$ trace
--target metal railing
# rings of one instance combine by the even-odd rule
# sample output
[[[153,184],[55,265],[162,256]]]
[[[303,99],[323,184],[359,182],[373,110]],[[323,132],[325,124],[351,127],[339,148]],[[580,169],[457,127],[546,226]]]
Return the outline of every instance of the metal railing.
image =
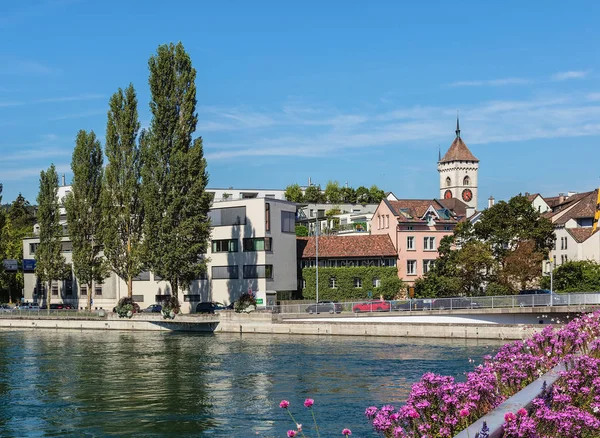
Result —
[[[15,307],[10,309],[4,308],[0,309],[0,318],[5,319],[17,318],[30,319],[77,319],[104,318],[109,312],[106,310],[92,310],[92,311],[72,309],[49,309],[23,308]]]
[[[600,305],[600,292],[588,292],[584,293],[552,294],[527,295],[489,296],[395,300],[369,300],[334,303],[330,302],[289,304],[272,307],[273,313],[288,314],[317,314],[370,313],[415,312],[426,310],[440,310],[438,311],[493,308],[517,308],[563,306],[573,306]]]

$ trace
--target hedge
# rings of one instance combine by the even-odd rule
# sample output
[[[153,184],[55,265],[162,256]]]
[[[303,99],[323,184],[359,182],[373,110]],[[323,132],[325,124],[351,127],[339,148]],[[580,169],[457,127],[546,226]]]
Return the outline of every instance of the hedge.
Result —
[[[393,299],[399,296],[404,284],[398,277],[397,267],[345,267],[339,268],[319,267],[319,300],[351,301],[356,300],[363,300],[368,298],[368,293],[372,292],[372,298],[377,299],[382,295],[386,299]],[[305,281],[306,287],[302,289],[303,299],[316,300],[316,268],[302,268],[302,277]],[[354,280],[357,276],[362,280],[362,287],[358,288],[354,287]],[[330,277],[336,277],[336,288],[330,288],[329,284]],[[373,279],[380,279],[380,287],[373,287]]]

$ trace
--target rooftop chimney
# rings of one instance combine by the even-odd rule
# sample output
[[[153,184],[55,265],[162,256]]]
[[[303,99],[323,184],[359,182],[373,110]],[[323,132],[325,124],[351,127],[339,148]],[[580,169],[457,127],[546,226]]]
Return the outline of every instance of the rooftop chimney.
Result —
[[[488,208],[490,208],[494,206],[495,200],[493,196],[490,196],[488,200]]]
[[[566,198],[564,193],[559,193],[559,204],[563,203],[564,202]]]

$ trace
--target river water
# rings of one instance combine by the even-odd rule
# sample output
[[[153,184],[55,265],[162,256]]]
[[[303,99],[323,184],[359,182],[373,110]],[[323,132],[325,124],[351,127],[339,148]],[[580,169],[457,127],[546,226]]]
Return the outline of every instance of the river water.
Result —
[[[314,398],[314,410],[323,438],[340,436],[343,427],[353,430],[353,437],[375,436],[363,414],[367,405],[400,404],[407,398],[411,385],[426,371],[460,376],[474,366],[469,361],[494,352],[501,344],[491,341],[395,339],[364,337],[331,337],[272,335],[204,334],[160,332],[1,330],[0,338],[0,437],[43,436],[134,436],[283,437],[294,425],[287,413],[278,406],[282,399],[289,399],[291,411],[309,438],[316,436],[310,412],[301,405],[305,398]]]

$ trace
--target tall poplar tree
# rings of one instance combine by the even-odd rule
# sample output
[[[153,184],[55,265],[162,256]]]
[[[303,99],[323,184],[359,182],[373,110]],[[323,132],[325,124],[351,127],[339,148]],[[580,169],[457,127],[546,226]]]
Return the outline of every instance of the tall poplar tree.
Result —
[[[63,279],[66,271],[66,262],[61,252],[62,227],[60,223],[60,212],[58,196],[58,176],[53,163],[47,171],[41,171],[40,178],[40,187],[37,199],[38,206],[37,217],[40,230],[39,235],[40,241],[35,254],[36,264],[35,272],[38,279],[46,288],[46,300],[47,308],[50,309],[51,297],[51,282]]]
[[[134,88],[131,83],[125,90],[119,89],[111,98],[109,104],[105,151],[108,161],[105,171],[103,197],[104,237],[104,254],[113,271],[127,283],[128,297],[132,297],[133,278],[142,271],[142,228],[144,213],[140,184],[141,180],[141,155],[137,140],[140,124],[138,120],[137,99]]]
[[[186,288],[206,270],[206,262],[203,256],[207,249],[210,230],[208,215],[210,197],[205,191],[208,180],[201,136],[192,140],[198,119],[195,109],[197,103],[195,82],[196,72],[182,43],[159,46],[156,54],[149,60],[152,122],[146,139],[143,143],[143,160],[142,175],[145,210],[144,233],[144,246],[148,264],[152,271],[170,283],[173,296],[177,298],[180,287]]]
[[[73,271],[79,283],[87,285],[87,309],[91,309],[91,304],[93,289],[93,282],[102,283],[107,274],[101,254],[102,245],[101,232],[101,221],[102,217],[101,200],[103,171],[103,157],[100,142],[93,131],[80,130],[77,135],[71,166],[73,173],[73,180],[71,192],[66,196],[65,204],[69,234],[72,244]]]

